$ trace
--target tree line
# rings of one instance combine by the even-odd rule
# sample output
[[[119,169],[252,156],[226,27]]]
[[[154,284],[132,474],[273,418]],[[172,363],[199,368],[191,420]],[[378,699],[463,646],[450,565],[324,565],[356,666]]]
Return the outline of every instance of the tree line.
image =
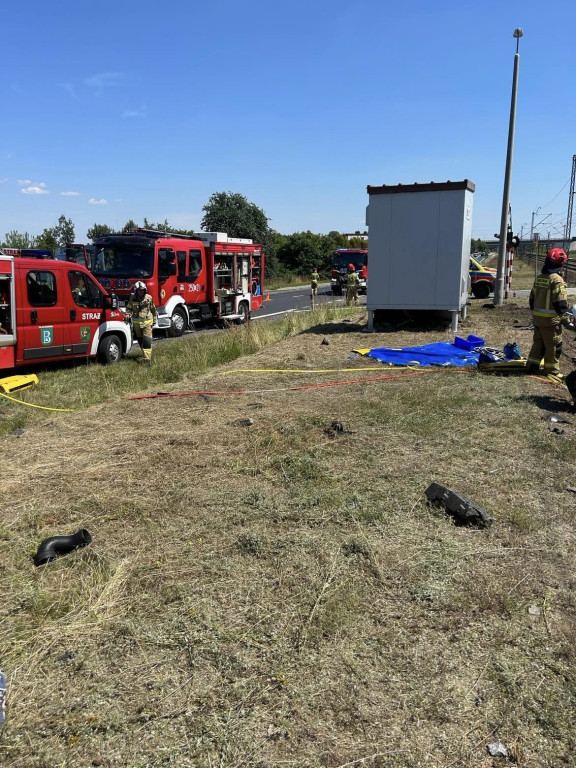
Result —
[[[308,275],[316,266],[321,274],[327,274],[330,268],[332,252],[338,248],[366,248],[366,242],[361,238],[350,239],[340,232],[332,231],[327,234],[314,233],[310,231],[282,234],[270,227],[270,220],[263,210],[240,193],[226,192],[217,192],[212,194],[203,209],[204,215],[201,222],[202,231],[226,232],[230,237],[247,238],[262,244],[266,257],[266,272],[268,278],[282,279],[297,275]],[[13,230],[5,234],[2,246],[12,248],[47,248],[53,251],[75,241],[75,228],[71,219],[61,215],[53,227],[45,228],[41,234],[36,236]],[[195,231],[173,228],[168,221],[154,222],[145,218],[140,226],[130,218],[121,230],[127,231],[138,226],[193,236]],[[114,231],[105,223],[95,223],[87,232],[88,241],[93,241]]]

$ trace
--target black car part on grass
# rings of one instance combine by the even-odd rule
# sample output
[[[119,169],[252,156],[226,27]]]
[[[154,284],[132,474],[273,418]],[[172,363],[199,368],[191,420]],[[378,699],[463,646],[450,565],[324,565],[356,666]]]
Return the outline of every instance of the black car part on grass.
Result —
[[[493,523],[493,519],[485,510],[478,506],[475,502],[437,482],[432,482],[426,490],[425,494],[429,502],[434,506],[443,507],[448,514],[452,517],[456,525],[483,528],[487,528]]]
[[[92,538],[89,532],[85,529],[81,529],[75,533],[70,535],[55,536],[48,538],[41,542],[34,558],[34,564],[38,566],[42,565],[82,547],[86,546],[91,543]]]

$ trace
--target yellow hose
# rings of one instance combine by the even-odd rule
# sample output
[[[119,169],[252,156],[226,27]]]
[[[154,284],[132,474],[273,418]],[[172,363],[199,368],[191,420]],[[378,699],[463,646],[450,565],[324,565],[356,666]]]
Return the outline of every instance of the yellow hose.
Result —
[[[4,393],[0,392],[0,395],[14,402],[31,407],[51,411],[70,412],[74,412],[74,409],[68,409],[48,407],[34,404],[19,400]]]

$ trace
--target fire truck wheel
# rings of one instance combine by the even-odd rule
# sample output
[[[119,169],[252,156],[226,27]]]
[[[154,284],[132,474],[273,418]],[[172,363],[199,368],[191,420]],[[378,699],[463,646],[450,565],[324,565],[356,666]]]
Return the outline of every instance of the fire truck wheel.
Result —
[[[249,308],[247,302],[241,302],[238,308],[238,314],[242,316],[237,320],[238,324],[243,324],[247,322],[250,316]]]
[[[488,282],[480,282],[472,285],[472,292],[475,297],[479,299],[484,299],[488,297],[490,293],[491,288]]]
[[[171,337],[178,337],[182,335],[186,329],[188,322],[184,311],[181,307],[176,307],[172,315],[170,328],[168,330],[168,335]]]
[[[121,340],[115,335],[108,335],[101,340],[99,344],[97,356],[100,363],[105,364],[112,364],[121,360],[123,352]]]

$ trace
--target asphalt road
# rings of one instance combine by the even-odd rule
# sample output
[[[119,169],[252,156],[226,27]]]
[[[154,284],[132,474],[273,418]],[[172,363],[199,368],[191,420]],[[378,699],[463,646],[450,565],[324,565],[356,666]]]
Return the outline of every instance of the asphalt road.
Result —
[[[269,293],[270,301],[264,301],[261,309],[256,312],[252,313],[252,319],[257,320],[285,315],[291,312],[311,311],[310,289],[307,285],[298,287],[278,289]],[[318,294],[314,301],[318,304],[333,304],[340,306],[345,305],[345,297],[333,296],[330,287],[330,283],[321,283],[318,289]],[[366,305],[366,295],[358,297],[360,305]]]

